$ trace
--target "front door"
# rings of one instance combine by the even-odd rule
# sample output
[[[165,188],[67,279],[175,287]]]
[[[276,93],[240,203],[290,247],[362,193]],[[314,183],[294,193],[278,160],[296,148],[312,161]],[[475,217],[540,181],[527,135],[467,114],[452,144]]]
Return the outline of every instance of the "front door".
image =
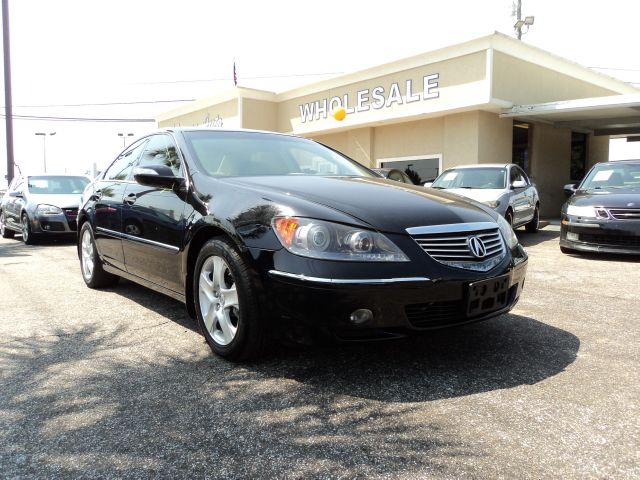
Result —
[[[183,292],[181,260],[185,223],[184,217],[186,193],[173,190],[148,187],[133,182],[128,184],[124,197],[123,218],[123,246],[127,272],[176,292]],[[183,171],[176,147],[171,137],[166,134],[159,134],[151,137],[137,166],[142,167],[146,165],[162,165],[170,167],[176,177],[183,176]]]

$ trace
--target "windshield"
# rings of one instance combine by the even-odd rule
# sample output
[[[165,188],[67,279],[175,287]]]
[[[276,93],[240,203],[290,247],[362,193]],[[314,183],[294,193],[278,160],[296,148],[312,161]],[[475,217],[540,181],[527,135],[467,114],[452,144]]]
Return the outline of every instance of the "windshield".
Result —
[[[608,164],[598,165],[594,167],[583,181],[579,188],[581,189],[622,188],[640,188],[640,163],[621,163],[617,164]]]
[[[203,131],[186,131],[184,135],[190,151],[202,169],[210,176],[246,176],[291,175],[346,176],[356,176],[377,177],[374,173],[352,160],[318,143],[306,139],[265,133],[249,132]]]
[[[30,176],[28,179],[28,192],[35,194],[81,194],[86,186],[89,182],[88,178],[80,176]]]
[[[442,173],[432,184],[432,188],[440,188],[445,189],[458,188],[481,189],[504,189],[506,186],[505,177],[506,179],[506,168],[465,168],[463,169],[449,169]]]

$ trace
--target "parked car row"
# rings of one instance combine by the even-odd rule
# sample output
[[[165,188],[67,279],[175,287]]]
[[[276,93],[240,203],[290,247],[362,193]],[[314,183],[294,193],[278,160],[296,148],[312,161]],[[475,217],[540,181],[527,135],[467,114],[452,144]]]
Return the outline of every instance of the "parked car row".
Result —
[[[512,229],[524,225],[529,232],[538,231],[540,203],[536,187],[521,168],[511,163],[449,168],[428,189],[415,185],[400,170],[384,169],[376,172],[314,141],[283,134],[238,130],[174,128],[148,135],[131,144],[92,182],[81,176],[41,175],[20,177],[13,181],[0,206],[0,227],[4,238],[20,233],[27,244],[42,235],[76,234],[81,276],[89,288],[112,286],[122,277],[182,301],[216,354],[235,360],[259,357],[278,323],[285,335],[296,336],[301,326],[317,329],[345,341],[387,338],[485,320],[509,311],[519,301],[529,260]],[[595,231],[637,238],[638,210],[632,198],[621,194],[640,185],[640,162],[599,165],[589,173],[563,211],[561,248],[582,249]],[[625,224],[630,234],[621,233],[620,225],[606,222]]]

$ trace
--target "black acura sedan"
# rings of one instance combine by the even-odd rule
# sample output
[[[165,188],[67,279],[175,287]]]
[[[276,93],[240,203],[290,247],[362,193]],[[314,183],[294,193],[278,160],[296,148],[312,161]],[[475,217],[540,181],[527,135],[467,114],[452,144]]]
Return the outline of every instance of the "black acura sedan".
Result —
[[[640,160],[621,161],[601,163],[594,166],[579,185],[565,187],[573,190],[573,194],[562,207],[561,216],[561,225],[560,248],[565,254],[576,251],[630,254],[640,254]]]
[[[527,256],[507,222],[487,207],[455,195],[387,180],[343,155],[314,141],[282,134],[240,130],[181,128],[158,132],[134,142],[85,190],[78,218],[79,232],[78,251],[83,279],[91,289],[111,285],[121,276],[183,301],[215,353],[232,360],[259,356],[274,330],[306,330],[313,326],[344,340],[391,338],[414,332],[483,320],[509,311],[519,298],[525,279]]]

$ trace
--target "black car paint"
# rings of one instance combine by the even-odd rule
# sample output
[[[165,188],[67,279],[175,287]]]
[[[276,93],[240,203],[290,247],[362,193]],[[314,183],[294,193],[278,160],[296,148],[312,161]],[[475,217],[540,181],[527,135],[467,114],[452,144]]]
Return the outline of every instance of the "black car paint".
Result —
[[[200,172],[196,163],[186,157],[187,147],[180,131],[170,131],[185,169],[185,179],[177,179],[175,189],[152,189],[131,181],[105,182],[98,178],[84,194],[85,202],[79,213],[79,228],[86,220],[92,224],[100,257],[106,270],[134,281],[185,302],[192,315],[190,274],[199,249],[207,239],[220,234],[231,239],[245,260],[259,277],[264,292],[268,292],[270,314],[291,320],[322,323],[334,330],[354,330],[346,324],[349,312],[356,308],[371,308],[375,319],[364,330],[386,329],[417,330],[406,319],[403,309],[407,304],[448,301],[463,302],[470,282],[508,273],[511,287],[508,307],[476,318],[460,318],[456,323],[481,320],[508,311],[516,302],[523,286],[528,257],[520,245],[507,253],[499,265],[484,273],[447,267],[430,258],[406,232],[406,228],[414,226],[494,221],[498,214],[476,202],[462,200],[459,196],[375,177],[270,176],[213,178]],[[388,236],[412,261],[403,263],[380,263],[328,261],[297,256],[282,247],[270,224],[275,215],[306,217],[374,229]],[[107,226],[114,216],[138,221],[140,234],[131,228],[126,232],[124,226],[114,233],[95,229],[101,224]],[[371,284],[369,279],[392,279],[429,277],[425,281]],[[339,286],[314,283],[314,278],[351,280],[353,284]],[[273,275],[274,271],[302,275],[310,281]],[[105,187],[111,195],[107,204],[104,200]],[[126,200],[132,193],[136,201],[129,205]]]

